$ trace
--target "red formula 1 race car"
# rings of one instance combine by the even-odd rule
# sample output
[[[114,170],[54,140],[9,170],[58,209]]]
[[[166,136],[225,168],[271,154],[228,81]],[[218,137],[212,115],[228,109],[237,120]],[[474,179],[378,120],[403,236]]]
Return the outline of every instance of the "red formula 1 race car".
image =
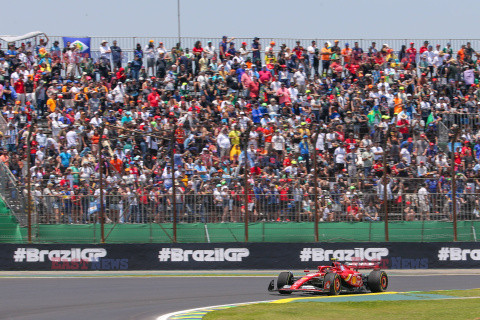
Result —
[[[388,277],[385,271],[380,270],[378,263],[370,262],[364,262],[345,264],[335,261],[333,261],[331,266],[319,266],[317,272],[310,273],[309,269],[304,271],[308,274],[301,277],[294,277],[293,272],[281,272],[278,277],[275,290],[275,281],[273,280],[269,283],[268,291],[277,291],[281,294],[290,294],[294,292],[319,293],[326,293],[329,295],[337,295],[343,292],[357,293],[374,292],[381,292],[386,291],[388,284]],[[374,269],[367,275],[358,272],[359,269]]]

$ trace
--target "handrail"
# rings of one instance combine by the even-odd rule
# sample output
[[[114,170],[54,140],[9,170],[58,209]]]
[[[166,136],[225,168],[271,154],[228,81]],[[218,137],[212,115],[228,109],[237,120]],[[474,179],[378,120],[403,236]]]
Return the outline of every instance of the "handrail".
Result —
[[[26,206],[26,200],[22,191],[19,187],[19,183],[18,181],[6,165],[2,162],[0,162],[0,197],[11,211],[21,225],[27,225]]]

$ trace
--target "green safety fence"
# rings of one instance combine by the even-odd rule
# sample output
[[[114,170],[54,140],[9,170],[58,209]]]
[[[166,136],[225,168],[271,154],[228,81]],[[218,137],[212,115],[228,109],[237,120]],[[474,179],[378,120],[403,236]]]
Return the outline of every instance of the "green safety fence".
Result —
[[[396,221],[389,223],[389,240],[393,242],[440,242],[453,241],[453,223],[449,221]],[[153,223],[143,224],[104,224],[105,243],[173,243],[173,223],[167,223],[159,224]],[[177,243],[234,242],[243,242],[245,238],[245,223],[177,223]],[[370,242],[385,241],[385,222],[320,222],[319,227],[319,242]],[[248,224],[249,242],[314,242],[314,222],[257,222]],[[97,224],[76,225],[72,224],[36,224],[32,229],[32,242],[37,243],[101,243],[101,226]],[[0,201],[0,243],[27,243],[27,228],[20,226],[3,202]],[[480,230],[480,221],[458,221],[457,225],[458,241],[477,241],[476,232]]]
[[[389,229],[390,241],[395,242],[435,242],[453,241],[453,223],[448,221],[412,221],[410,222],[389,222]],[[319,224],[319,242],[358,242],[385,241],[385,226],[383,222],[331,222]],[[105,235],[106,243],[173,243],[173,224],[160,224],[105,224]],[[285,223],[267,222],[249,223],[249,242],[314,242],[314,222],[289,222]],[[209,224],[194,223],[190,224],[177,224],[177,242],[184,243],[229,242],[243,242],[245,225],[241,223],[225,223]],[[45,225],[39,224],[33,230],[33,243],[101,243],[101,229],[99,224],[81,225]],[[18,226],[10,216],[0,216],[0,228],[3,232],[0,238],[0,242],[17,243],[26,241],[26,228]],[[480,221],[459,221],[457,225],[458,233],[458,241],[476,241],[476,230],[480,230]]]
[[[23,242],[26,238],[27,228],[21,228],[18,223],[15,217],[10,214],[10,210],[8,209],[3,201],[0,201],[0,243],[19,243]]]

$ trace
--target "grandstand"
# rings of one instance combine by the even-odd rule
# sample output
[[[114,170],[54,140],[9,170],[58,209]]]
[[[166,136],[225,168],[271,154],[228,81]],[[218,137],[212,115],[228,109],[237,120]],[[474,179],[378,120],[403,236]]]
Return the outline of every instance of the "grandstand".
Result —
[[[78,46],[61,46],[62,37],[50,37],[48,41],[9,43],[5,52],[0,50],[1,134],[0,189],[3,210],[0,222],[4,242],[120,243],[280,241],[287,242],[318,241],[424,241],[475,240],[480,212],[479,191],[480,147],[478,106],[480,102],[476,53],[469,40],[350,40],[229,38],[215,39],[186,38],[181,45],[168,38],[90,38],[90,57],[81,53]]]

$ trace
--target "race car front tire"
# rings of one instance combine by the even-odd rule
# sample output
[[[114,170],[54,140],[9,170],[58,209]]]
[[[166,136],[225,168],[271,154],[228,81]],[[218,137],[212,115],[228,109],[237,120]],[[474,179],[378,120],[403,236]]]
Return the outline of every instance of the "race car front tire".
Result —
[[[288,285],[292,285],[294,282],[294,277],[292,272],[281,272],[278,277],[277,280],[277,289],[279,290],[285,286]],[[291,294],[291,292],[289,291],[279,291],[280,294]]]
[[[387,290],[388,284],[388,277],[385,271],[375,270],[369,274],[368,279],[368,286],[371,292],[383,292]]]
[[[324,288],[328,295],[339,295],[341,291],[341,277],[336,273],[327,273],[324,278]]]

